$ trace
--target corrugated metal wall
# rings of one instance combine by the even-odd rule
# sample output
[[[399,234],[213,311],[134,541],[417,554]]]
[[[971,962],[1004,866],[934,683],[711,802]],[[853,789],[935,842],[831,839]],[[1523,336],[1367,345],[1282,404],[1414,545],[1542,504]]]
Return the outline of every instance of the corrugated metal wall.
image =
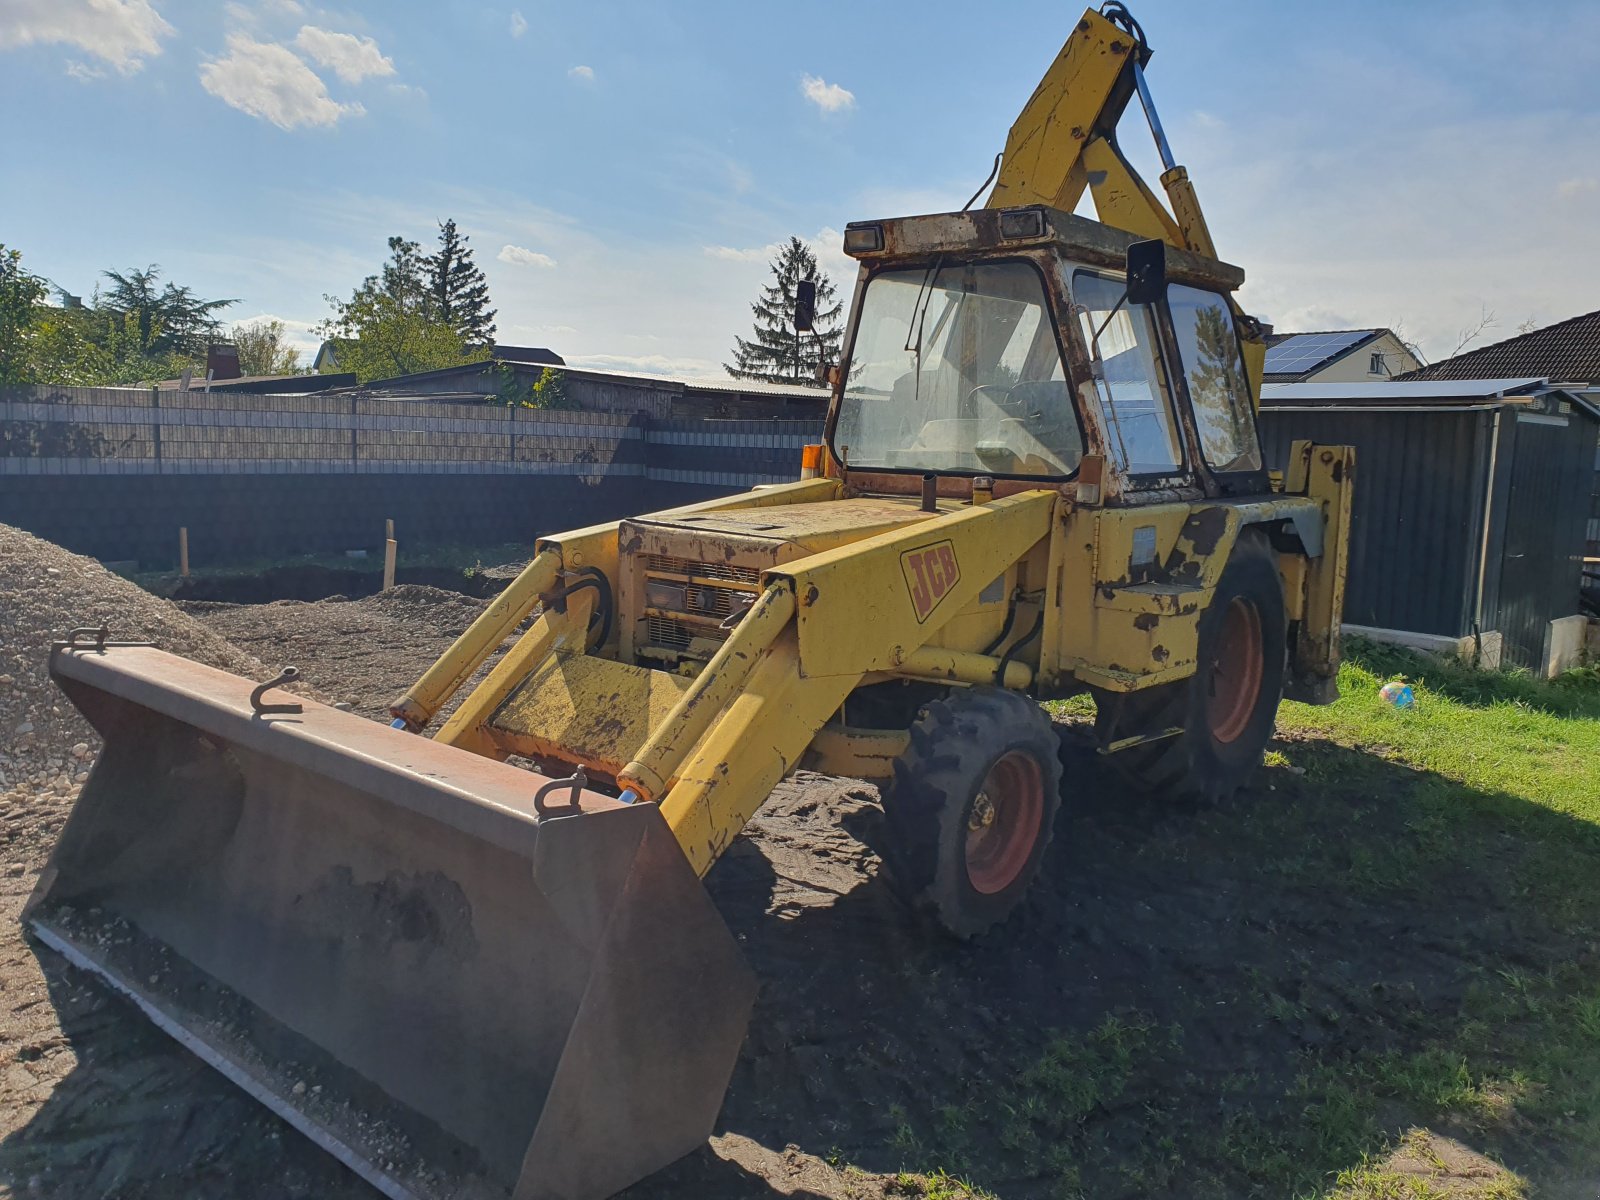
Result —
[[[1492,412],[1394,412],[1354,410],[1324,412],[1262,408],[1260,428],[1269,466],[1282,469],[1292,440],[1308,438],[1321,443],[1355,445],[1357,452],[1356,484],[1351,525],[1351,554],[1344,619],[1348,623],[1459,637],[1470,633],[1476,599],[1485,478]]]
[[[1512,465],[1504,494],[1507,514],[1500,563],[1501,585],[1493,607],[1486,606],[1485,626],[1498,628],[1504,636],[1503,662],[1536,669],[1544,664],[1549,621],[1577,613],[1587,520],[1587,501],[1592,484],[1595,422],[1576,410],[1562,419],[1523,414],[1505,419],[1512,431]]]

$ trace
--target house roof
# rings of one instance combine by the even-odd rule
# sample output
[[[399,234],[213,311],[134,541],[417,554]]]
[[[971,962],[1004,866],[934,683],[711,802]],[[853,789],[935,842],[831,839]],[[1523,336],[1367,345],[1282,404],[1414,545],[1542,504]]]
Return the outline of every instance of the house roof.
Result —
[[[203,376],[191,378],[187,390],[196,391],[266,394],[305,394],[325,391],[354,385],[358,380],[354,374],[325,374],[310,374],[240,376],[232,378],[211,381],[209,387]],[[159,381],[157,388],[164,391],[176,391],[185,389],[181,379]]]
[[[570,378],[657,390],[682,391],[711,391],[739,395],[763,396],[809,401],[825,405],[830,397],[829,389],[805,384],[786,384],[712,377],[680,377],[597,369],[563,365],[563,373]],[[376,392],[400,392],[409,383],[461,375],[472,378],[485,373],[491,364],[487,362],[471,362],[426,372],[368,382],[364,389]],[[462,390],[459,395],[482,395],[469,389]],[[443,393],[433,392],[429,398],[442,399]]]
[[[1509,405],[1538,412],[1562,400],[1570,403],[1573,408],[1600,423],[1600,389],[1554,383],[1540,376],[1502,379],[1441,380],[1389,380],[1378,382],[1264,384],[1261,391],[1261,410],[1303,411],[1360,409],[1397,412],[1487,410]]]
[[[1450,402],[1495,403],[1518,400],[1549,389],[1544,377],[1432,381],[1396,380],[1339,383],[1309,382],[1265,383],[1260,391],[1263,408],[1308,405],[1354,405],[1389,406],[1401,404],[1443,405]]]
[[[1300,379],[1357,350],[1390,331],[1382,328],[1288,333],[1269,334],[1264,378],[1286,381]]]
[[[539,365],[564,366],[564,358],[547,348],[518,346],[495,343],[491,350],[491,357],[496,361],[516,362]]]
[[[802,383],[779,383],[712,376],[671,376],[606,369],[568,366],[566,370],[569,375],[599,379],[609,379],[646,386],[680,387],[692,391],[713,391],[735,394],[766,395],[818,401],[825,404],[830,398],[830,390],[822,386]]]
[[[1525,375],[1535,373],[1555,381],[1594,384],[1600,384],[1600,309],[1486,346],[1470,350],[1404,375],[1403,379],[1450,379],[1505,375]]]
[[[520,346],[496,343],[491,348],[491,359],[498,361],[536,365],[561,366],[565,365],[564,359],[552,350],[542,347]],[[320,346],[314,360],[314,368],[319,369],[325,361],[332,360],[332,365],[337,366],[338,349],[349,339],[327,339]]]

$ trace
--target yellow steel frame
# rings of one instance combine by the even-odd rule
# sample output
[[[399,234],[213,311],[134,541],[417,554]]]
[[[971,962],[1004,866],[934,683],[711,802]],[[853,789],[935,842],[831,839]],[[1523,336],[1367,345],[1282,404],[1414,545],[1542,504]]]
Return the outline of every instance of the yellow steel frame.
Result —
[[[1170,211],[1130,165],[1116,146],[1115,127],[1133,90],[1129,77],[1140,49],[1129,34],[1093,9],[1086,11],[1010,129],[995,184],[986,203],[991,208],[1042,204],[1071,213],[1089,190],[1101,223],[1216,259],[1217,252],[1186,168],[1174,165],[1160,176]],[[1243,336],[1243,357],[1257,405],[1264,367],[1266,344],[1260,337]],[[1245,315],[1230,297],[1236,318]]]
[[[532,622],[438,732],[439,740],[482,754],[571,749],[555,743],[565,719],[632,800],[657,802],[694,869],[706,871],[784,775],[805,758],[825,768],[881,777],[906,744],[904,731],[850,729],[840,706],[858,686],[890,679],[927,679],[951,686],[996,685],[1044,694],[1081,684],[1123,693],[1185,678],[1196,670],[1198,626],[1234,544],[1248,523],[1321,521],[1322,545],[1279,557],[1290,618],[1299,622],[1298,676],[1329,679],[1336,668],[1353,458],[1349,449],[1295,443],[1281,496],[1246,503],[1187,501],[1120,507],[1077,501],[1072,488],[1031,490],[995,499],[990,491],[901,523],[875,499],[877,519],[814,521],[795,507],[851,500],[837,463],[825,462],[826,475],[653,515],[645,526],[602,525],[541,539],[529,567],[393,708],[412,729],[423,728],[520,624]],[[1114,126],[1131,93],[1136,46],[1130,36],[1093,11],[1086,13],[1012,128],[989,207],[1042,203],[1071,212],[1088,189],[1103,223],[1214,258],[1214,248],[1187,173],[1174,165],[1161,176],[1170,212],[1116,149]],[[797,536],[815,525],[806,556],[763,570],[759,597],[699,673],[665,687],[636,679],[623,611],[604,646],[588,646],[595,590],[571,591],[563,606],[540,602],[577,572],[598,568],[628,608],[623,563],[661,529],[664,546],[673,543],[675,517],[782,506]],[[682,536],[735,555],[737,535],[684,524]],[[998,657],[996,635],[1018,615],[1041,628],[1036,639],[1014,631]],[[555,709],[512,730],[504,715],[548,703]],[[1264,346],[1246,343],[1246,362],[1258,394]],[[640,707],[609,722],[600,717],[620,703]],[[609,667],[573,665],[585,655],[612,660]]]

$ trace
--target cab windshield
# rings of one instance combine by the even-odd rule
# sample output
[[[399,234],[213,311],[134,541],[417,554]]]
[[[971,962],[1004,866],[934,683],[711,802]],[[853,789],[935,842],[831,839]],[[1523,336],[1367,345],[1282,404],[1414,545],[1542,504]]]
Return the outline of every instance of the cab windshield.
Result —
[[[890,270],[873,275],[865,289],[856,336],[833,437],[834,448],[850,467],[1003,475],[1060,477],[1074,472],[1082,455],[1082,441],[1040,275],[1026,262],[1008,262]]]

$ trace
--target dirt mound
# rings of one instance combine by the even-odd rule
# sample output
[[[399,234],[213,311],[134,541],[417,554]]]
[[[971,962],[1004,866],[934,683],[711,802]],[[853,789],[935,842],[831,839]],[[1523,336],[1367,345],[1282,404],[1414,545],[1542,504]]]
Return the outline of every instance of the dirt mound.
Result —
[[[17,785],[48,785],[64,795],[75,776],[84,771],[98,746],[92,730],[49,679],[47,665],[50,643],[75,627],[106,625],[116,640],[147,640],[166,650],[236,673],[259,674],[262,665],[165,601],[156,598],[96,562],[14,528],[0,525],[0,722],[0,792]]]
[[[303,679],[331,701],[348,703],[355,712],[386,721],[388,707],[399,689],[418,678],[469,625],[487,602],[457,592],[420,585],[400,585],[390,591],[354,600],[339,596],[313,602],[281,601],[252,606],[180,601],[178,606],[238,647],[255,654],[273,666],[297,665]]]

